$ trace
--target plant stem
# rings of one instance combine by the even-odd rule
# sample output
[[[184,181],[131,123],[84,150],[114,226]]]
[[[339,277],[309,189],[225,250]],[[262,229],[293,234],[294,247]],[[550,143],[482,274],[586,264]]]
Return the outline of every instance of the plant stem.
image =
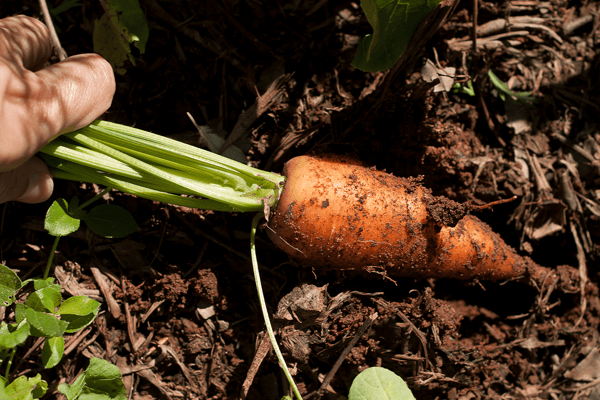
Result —
[[[9,359],[8,358],[7,364],[5,376],[5,379],[8,381],[13,360],[16,353],[17,347],[13,347],[12,352]]]
[[[302,400],[302,398],[298,390],[280,350],[273,331],[268,312],[261,283],[258,264],[255,247],[255,234],[259,222],[265,215],[261,213],[255,216],[252,221],[251,234],[251,257],[255,282],[256,283],[259,301],[265,324],[271,343],[281,366],[288,381],[297,399]]]
[[[90,204],[94,202],[100,198],[105,194],[112,190],[112,187],[106,187],[102,192],[85,202],[79,206],[79,209],[83,209],[84,208]]]
[[[52,247],[45,270],[43,277],[43,279],[47,279],[50,271],[50,269],[53,259],[60,237],[61,236],[56,236]]]

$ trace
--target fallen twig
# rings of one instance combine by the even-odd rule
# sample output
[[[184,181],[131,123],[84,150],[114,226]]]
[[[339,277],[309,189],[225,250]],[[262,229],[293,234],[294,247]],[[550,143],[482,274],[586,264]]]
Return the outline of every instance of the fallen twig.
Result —
[[[343,362],[361,337],[374,322],[378,317],[378,313],[372,313],[368,318],[358,330],[338,358],[332,368],[326,376],[322,383],[320,387],[317,391],[315,396],[318,400],[320,398],[324,389],[328,386]],[[310,396],[306,396],[307,399]]]
[[[50,15],[48,7],[45,0],[39,0],[39,4],[43,15],[44,16],[44,20],[50,33],[51,39],[56,51],[60,61],[65,60],[68,56],[66,52],[62,47]]]

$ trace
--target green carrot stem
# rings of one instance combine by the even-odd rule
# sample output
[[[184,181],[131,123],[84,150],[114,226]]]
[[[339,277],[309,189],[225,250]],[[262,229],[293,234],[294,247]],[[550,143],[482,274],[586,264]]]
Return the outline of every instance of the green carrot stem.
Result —
[[[56,177],[106,185],[138,196],[179,205],[222,211],[263,211],[265,204],[273,207],[276,203],[285,178],[277,174],[260,170],[195,147],[145,131],[103,121],[96,122],[77,131],[65,134],[41,149],[41,156],[52,168],[52,172]],[[188,198],[180,195],[199,196],[203,199]]]

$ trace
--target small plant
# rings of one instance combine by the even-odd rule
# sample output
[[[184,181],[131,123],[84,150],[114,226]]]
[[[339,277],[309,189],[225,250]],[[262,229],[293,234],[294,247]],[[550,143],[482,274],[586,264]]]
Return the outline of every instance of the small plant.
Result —
[[[466,83],[466,85],[460,82],[457,82],[453,84],[452,89],[452,93],[463,94],[465,94],[471,97],[475,97],[475,92],[473,84],[471,79],[469,79]]]
[[[372,72],[387,70],[393,66],[404,52],[414,32],[423,19],[439,4],[442,0],[431,0],[427,1],[417,0],[361,0],[361,5],[369,23],[373,29],[373,34],[367,35],[359,42],[357,54],[352,62],[352,66],[365,71]]]
[[[138,0],[101,0],[105,12],[100,19],[95,21],[93,35],[94,51],[102,55],[112,66],[115,71],[120,74],[125,74],[124,64],[128,60],[135,66],[135,61],[131,49],[131,44],[134,44],[140,54],[143,54],[149,37],[149,28],[143,11],[141,8]]]
[[[4,265],[0,265],[0,304],[6,307],[14,305],[14,323],[2,322],[0,326],[0,364],[6,361],[4,377],[0,377],[0,399],[22,400],[39,398],[44,395],[48,388],[48,383],[42,380],[40,373],[32,378],[22,376],[9,383],[9,378],[13,360],[19,346],[23,345],[30,336],[46,338],[41,353],[43,368],[54,368],[63,358],[65,341],[63,335],[80,331],[91,324],[99,312],[100,303],[86,296],[74,296],[63,300],[60,285],[55,283],[54,278],[48,277],[54,254],[60,238],[76,231],[80,225],[80,220],[84,220],[92,231],[106,237],[124,237],[137,229],[137,225],[130,214],[120,207],[112,205],[100,205],[87,212],[82,209],[101,197],[108,189],[83,204],[79,205],[79,200],[75,196],[68,204],[65,199],[57,199],[48,210],[45,221],[45,228],[55,239],[43,277],[22,281],[11,269]],[[104,360],[92,358],[88,367],[75,381],[72,385],[62,384],[58,386],[58,391],[66,395],[68,400],[75,400],[86,394],[95,394],[97,399],[126,399],[125,389],[118,368]],[[18,293],[30,283],[34,286],[32,291],[23,303],[14,303]]]
[[[403,379],[390,370],[380,367],[372,367],[364,370],[354,379],[349,392],[348,400],[415,400],[415,398]]]
[[[514,92],[509,89],[508,85],[501,80],[500,80],[491,70],[487,72],[491,82],[498,92],[498,96],[504,101],[507,101],[507,97],[514,101],[525,105],[531,107],[537,103],[537,99],[534,98],[531,92]]]

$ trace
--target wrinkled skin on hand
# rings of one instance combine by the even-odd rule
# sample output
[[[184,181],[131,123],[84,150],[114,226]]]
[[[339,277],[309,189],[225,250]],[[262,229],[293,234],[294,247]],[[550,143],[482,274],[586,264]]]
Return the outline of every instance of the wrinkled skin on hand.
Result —
[[[42,202],[49,198],[53,189],[52,178],[45,164],[38,158],[34,156],[37,151],[58,135],[86,126],[109,108],[115,91],[115,82],[112,67],[97,54],[83,54],[70,57],[57,64],[44,67],[52,53],[52,45],[49,32],[45,25],[36,19],[24,16],[0,19],[0,203],[14,200],[29,203]]]

